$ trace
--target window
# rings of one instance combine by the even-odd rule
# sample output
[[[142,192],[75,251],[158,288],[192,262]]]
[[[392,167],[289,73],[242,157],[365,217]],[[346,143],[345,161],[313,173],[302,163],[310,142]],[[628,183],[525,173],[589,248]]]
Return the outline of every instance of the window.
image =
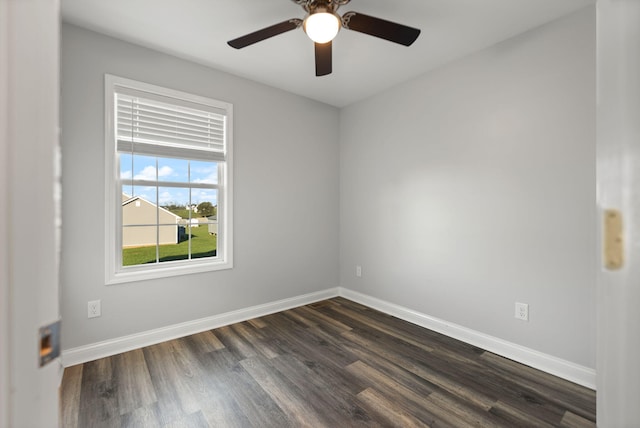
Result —
[[[231,195],[232,145],[232,105],[227,103],[106,74],[105,80],[106,116],[106,231],[107,253],[106,280],[108,284],[232,268],[232,199]]]

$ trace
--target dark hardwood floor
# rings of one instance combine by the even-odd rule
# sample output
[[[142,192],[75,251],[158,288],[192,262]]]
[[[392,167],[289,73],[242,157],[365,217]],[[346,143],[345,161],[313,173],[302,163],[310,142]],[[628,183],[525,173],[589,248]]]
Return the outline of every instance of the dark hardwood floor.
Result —
[[[65,369],[61,390],[62,427],[350,427],[356,426],[439,427],[594,427],[596,392],[341,298],[336,298],[83,364]]]

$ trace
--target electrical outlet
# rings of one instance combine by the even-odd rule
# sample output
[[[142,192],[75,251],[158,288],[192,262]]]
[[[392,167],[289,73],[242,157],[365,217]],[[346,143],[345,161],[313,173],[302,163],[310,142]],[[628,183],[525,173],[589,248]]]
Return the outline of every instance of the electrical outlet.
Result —
[[[520,320],[527,321],[529,320],[529,311],[528,304],[515,302],[515,318]]]
[[[362,275],[362,267],[359,265],[357,265],[356,268],[356,277],[361,277]]]
[[[89,301],[88,304],[88,318],[93,318],[102,316],[101,315],[101,302],[100,300],[96,300],[94,301]]]

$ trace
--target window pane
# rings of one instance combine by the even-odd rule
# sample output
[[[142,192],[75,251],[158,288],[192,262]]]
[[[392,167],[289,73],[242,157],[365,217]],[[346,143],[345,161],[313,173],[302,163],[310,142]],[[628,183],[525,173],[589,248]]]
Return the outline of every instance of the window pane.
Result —
[[[158,181],[163,181],[182,182],[187,183],[189,179],[189,160],[181,159],[158,157]]]
[[[159,205],[161,208],[159,222],[161,224],[174,224],[180,220],[188,220],[190,216],[189,207],[189,188],[158,187],[159,201]]]
[[[153,225],[157,224],[157,212],[155,201],[155,188],[136,186],[132,186],[131,191],[132,195],[128,194],[123,191],[122,198],[122,226],[133,225]]]
[[[218,166],[216,162],[191,161],[191,182],[196,183],[218,184]]]
[[[215,189],[202,189],[196,188],[191,190],[191,197],[195,204],[197,209],[197,217],[201,217],[201,222],[205,222],[209,217],[217,215],[217,199],[218,191]]]
[[[122,201],[122,266],[129,266],[157,262],[156,251],[158,239],[157,221],[156,188],[145,186],[130,186],[129,194],[123,188]]]
[[[160,204],[160,207],[183,219],[187,219],[190,217],[189,208],[189,188],[158,187],[158,191]],[[168,218],[160,219],[160,223],[175,223],[175,221]]]
[[[159,252],[159,261],[163,262],[181,260],[185,260],[189,258],[189,227],[179,224],[170,225],[159,226],[160,241]]]
[[[134,204],[138,207],[142,206],[144,210],[150,206],[152,210],[157,205],[156,200],[156,187],[150,186],[138,186],[122,185],[122,202],[124,207],[128,200],[137,198],[138,203]],[[152,223],[156,224],[156,220],[154,216]],[[150,224],[147,220],[144,224]]]
[[[131,154],[127,153],[118,153],[118,157],[120,166],[120,179],[132,179],[132,171],[133,167],[132,160],[133,158]]]
[[[133,179],[138,180],[143,180],[156,181],[156,157],[133,154]]]
[[[192,259],[208,257],[215,257],[217,248],[217,235],[210,232],[210,224],[201,224],[197,227],[192,228],[191,245]]]
[[[197,207],[198,209],[199,223],[198,228],[192,228],[192,241],[191,248],[192,258],[215,257],[217,254],[218,223],[217,218],[217,199],[218,191],[214,189],[192,189],[192,199],[200,201]]]
[[[122,260],[123,266],[129,266],[156,262],[156,256],[157,228],[154,224],[150,226],[133,226],[123,227],[123,237]]]

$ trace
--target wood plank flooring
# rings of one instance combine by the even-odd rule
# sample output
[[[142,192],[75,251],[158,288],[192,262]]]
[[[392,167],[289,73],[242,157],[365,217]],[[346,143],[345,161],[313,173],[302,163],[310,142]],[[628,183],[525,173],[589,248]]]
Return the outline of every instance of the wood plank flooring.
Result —
[[[61,390],[61,426],[68,427],[442,427],[595,427],[595,392],[342,298],[325,301],[132,351],[65,369]]]

